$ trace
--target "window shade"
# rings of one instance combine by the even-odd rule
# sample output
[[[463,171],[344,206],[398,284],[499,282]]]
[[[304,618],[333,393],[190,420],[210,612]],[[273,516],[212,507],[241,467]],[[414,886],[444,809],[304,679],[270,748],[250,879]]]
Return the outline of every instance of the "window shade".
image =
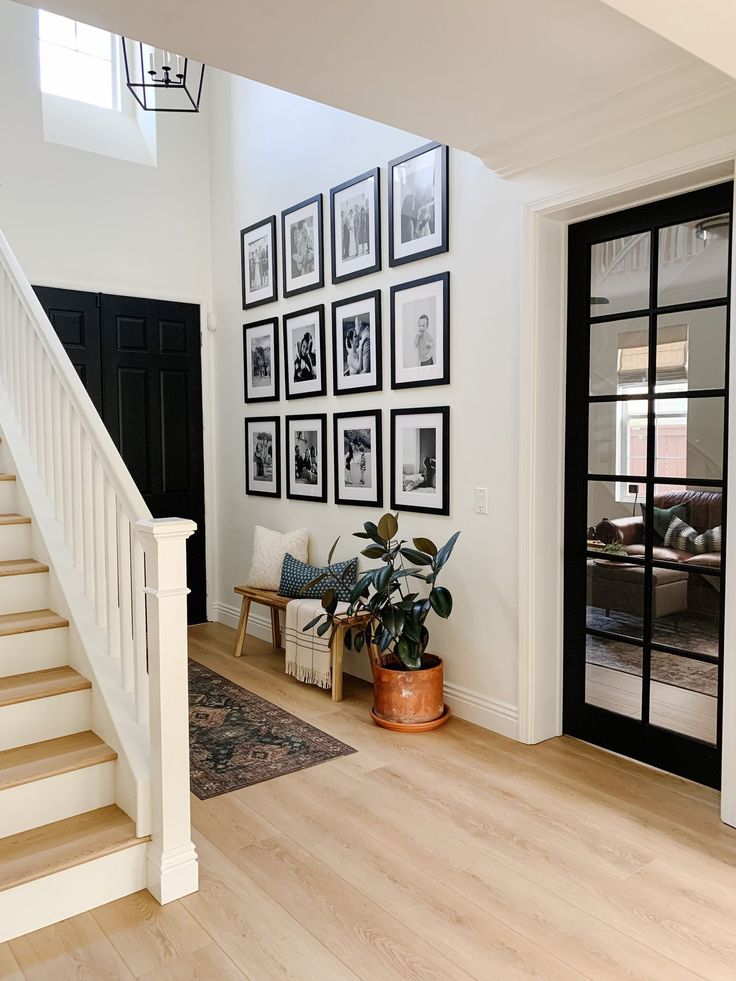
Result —
[[[657,334],[657,382],[687,380],[688,342],[688,325],[673,325],[659,328]],[[649,351],[648,342],[648,333],[644,331],[631,331],[618,334],[618,383],[622,385],[629,384],[645,384],[647,380]]]

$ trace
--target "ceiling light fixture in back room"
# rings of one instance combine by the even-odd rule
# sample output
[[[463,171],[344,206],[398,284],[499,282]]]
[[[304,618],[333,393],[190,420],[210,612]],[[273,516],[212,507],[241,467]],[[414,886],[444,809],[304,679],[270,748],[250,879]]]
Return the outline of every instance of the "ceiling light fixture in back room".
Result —
[[[170,112],[199,112],[205,66],[186,57],[122,37],[123,61],[126,79],[126,85],[140,106],[147,111]]]

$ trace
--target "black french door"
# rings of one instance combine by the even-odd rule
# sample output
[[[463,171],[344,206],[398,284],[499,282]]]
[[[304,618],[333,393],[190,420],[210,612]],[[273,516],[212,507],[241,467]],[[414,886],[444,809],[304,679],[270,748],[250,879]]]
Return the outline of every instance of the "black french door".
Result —
[[[198,531],[187,541],[188,611],[189,624],[206,621],[206,571],[200,330],[200,311],[197,305],[34,286],[37,295],[154,517],[178,516],[195,520]]]
[[[569,235],[564,597],[564,732],[713,787],[720,787],[725,538],[729,379],[728,370],[733,183],[726,183],[570,226]]]

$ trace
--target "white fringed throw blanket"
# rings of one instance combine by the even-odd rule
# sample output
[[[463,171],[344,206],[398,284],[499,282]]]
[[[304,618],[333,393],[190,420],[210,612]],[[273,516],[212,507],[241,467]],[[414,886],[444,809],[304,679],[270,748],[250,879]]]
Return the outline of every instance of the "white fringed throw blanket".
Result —
[[[318,636],[316,627],[304,633],[303,629],[322,609],[321,601],[317,599],[295,599],[288,603],[286,610],[285,635],[285,672],[306,683],[313,684],[329,690],[332,686],[331,669],[331,654],[329,646],[329,632],[322,637]],[[347,604],[339,603],[337,609],[338,614],[347,610]]]

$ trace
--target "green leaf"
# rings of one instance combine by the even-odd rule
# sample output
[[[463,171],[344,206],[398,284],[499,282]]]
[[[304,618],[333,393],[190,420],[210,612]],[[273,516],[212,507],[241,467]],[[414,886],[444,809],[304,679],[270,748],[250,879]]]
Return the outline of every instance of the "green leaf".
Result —
[[[442,568],[449,558],[460,534],[459,531],[453,534],[446,544],[439,549],[435,558],[434,568],[437,572]]]
[[[379,545],[385,545],[385,540],[380,535],[377,527],[374,522],[364,522],[364,528],[369,538]]]
[[[395,536],[398,530],[398,522],[392,513],[386,513],[381,518],[378,524],[377,529],[378,533],[384,541],[389,541]]]
[[[432,588],[429,595],[429,600],[433,609],[442,619],[448,619],[452,611],[453,601],[452,596],[448,589],[442,586]]]
[[[332,562],[332,558],[339,541],[339,536],[335,541],[330,550],[327,561],[327,565],[330,566]]]
[[[317,635],[321,637],[332,627],[332,623],[331,619],[327,619],[326,621],[317,628]]]
[[[306,632],[310,630],[323,619],[324,614],[320,614],[315,617],[303,628],[303,632]]]
[[[391,577],[393,581],[399,580],[406,577],[415,576],[419,574],[419,570],[414,568],[410,568],[408,569],[404,569],[393,572]]]
[[[432,557],[424,553],[408,547],[401,548],[401,555],[409,561],[418,566],[427,566],[432,565]]]
[[[421,652],[418,645],[409,643],[403,636],[398,642],[396,649],[396,653],[399,659],[406,668],[410,670],[416,670],[421,667]]]
[[[370,540],[370,536],[367,533],[363,532],[355,532],[357,533],[353,533],[353,537],[357,537],[357,538],[366,540]]]
[[[363,549],[361,554],[370,559],[378,559],[383,557],[385,551],[382,545],[377,545],[373,544]]]
[[[373,572],[370,572],[357,581],[357,582],[350,592],[350,600],[351,604],[355,603],[359,600],[361,596],[368,595],[369,588],[373,580]]]
[[[412,619],[406,619],[404,625],[403,636],[413,643],[420,643],[421,639],[421,627]]]
[[[349,651],[352,650],[352,630],[348,629],[345,633],[344,638],[344,645],[345,649]]]
[[[362,649],[364,645],[365,639],[364,634],[361,632],[356,634],[355,639],[354,645],[355,651],[359,653]]]
[[[323,595],[321,600],[323,608],[330,614],[334,614],[338,600],[336,590],[333,588],[329,588]]]
[[[421,631],[421,637],[420,644],[422,653],[425,652],[429,643],[429,632],[426,626],[422,626]]]
[[[419,537],[413,539],[414,546],[420,551],[433,557],[437,555],[437,549],[433,542],[426,538]]]
[[[325,579],[326,579],[328,574],[326,572],[322,572],[322,573],[300,588],[300,593],[302,593],[313,588]]]
[[[373,585],[375,590],[379,593],[385,589],[391,579],[392,571],[392,567],[389,565],[385,565],[375,573],[373,580]]]

